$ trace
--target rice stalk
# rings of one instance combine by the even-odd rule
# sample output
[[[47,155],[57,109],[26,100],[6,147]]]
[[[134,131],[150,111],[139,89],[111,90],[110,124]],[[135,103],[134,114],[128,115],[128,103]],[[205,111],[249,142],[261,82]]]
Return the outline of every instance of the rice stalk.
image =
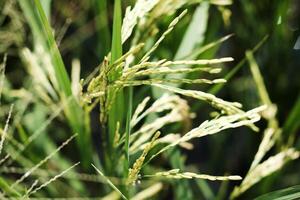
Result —
[[[165,70],[175,72],[173,73],[191,72],[197,70],[182,70],[182,69],[175,71],[167,67],[184,64],[187,65],[209,65],[232,61],[232,58],[224,58],[208,60],[198,60],[194,61],[192,60],[170,61],[162,60],[155,62],[148,62],[151,54],[158,46],[162,41],[166,35],[170,33],[178,22],[184,15],[186,10],[170,23],[169,28],[162,35],[153,46],[152,49],[145,54],[138,64],[132,66],[124,69],[125,65],[123,61],[131,55],[137,53],[139,49],[143,47],[143,43],[132,48],[126,53],[114,62],[110,63],[108,59],[104,59],[103,63],[101,64],[99,76],[92,79],[89,84],[86,95],[85,93],[83,98],[90,102],[94,98],[99,98],[100,102],[100,120],[101,124],[105,124],[108,115],[116,99],[118,92],[123,89],[121,88],[142,85],[152,85],[158,83],[200,83],[211,84],[222,83],[226,80],[220,79],[211,80],[201,79],[190,80],[188,79],[170,79],[168,80],[151,78],[147,80],[136,80],[136,78],[147,76],[152,73],[159,75]],[[121,76],[112,82],[108,82],[109,77],[117,71],[123,70]],[[221,70],[219,68],[213,69],[204,68],[201,70],[211,73],[217,73]],[[151,69],[144,69],[149,68]]]

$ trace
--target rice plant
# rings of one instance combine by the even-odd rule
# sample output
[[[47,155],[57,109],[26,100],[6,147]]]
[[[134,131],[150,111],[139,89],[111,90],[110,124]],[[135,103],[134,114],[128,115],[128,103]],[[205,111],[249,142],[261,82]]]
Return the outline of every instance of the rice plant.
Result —
[[[0,3],[2,8],[0,18],[0,38],[4,38],[0,45],[0,53],[3,53],[0,71],[1,134],[0,145],[0,199],[226,199],[251,198],[264,199],[279,198],[296,199],[300,197],[297,186],[271,193],[274,189],[283,189],[272,186],[280,180],[285,187],[299,184],[299,179],[295,178],[289,182],[289,176],[300,175],[294,169],[300,157],[298,132],[299,103],[298,99],[286,120],[277,118],[283,109],[274,103],[260,66],[256,58],[272,36],[265,36],[240,58],[234,58],[226,48],[231,40],[240,36],[233,33],[217,34],[217,31],[233,26],[235,6],[244,3],[236,3],[230,0],[176,0],[96,1],[8,0]],[[245,149],[243,139],[255,135],[250,150]],[[239,100],[243,93],[250,93],[255,100]],[[234,92],[233,97],[221,93],[227,86]],[[240,167],[239,155],[245,153],[244,169]],[[243,84],[233,85],[239,81],[249,83],[247,87],[240,89]],[[278,9],[288,9],[289,5],[278,3]],[[245,74],[240,75],[242,67]],[[242,148],[237,151],[231,148]],[[244,5],[254,5],[248,2]]]

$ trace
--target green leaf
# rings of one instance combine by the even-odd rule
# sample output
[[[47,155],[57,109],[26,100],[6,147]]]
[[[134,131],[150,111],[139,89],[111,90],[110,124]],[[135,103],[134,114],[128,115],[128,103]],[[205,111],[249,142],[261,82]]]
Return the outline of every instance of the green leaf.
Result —
[[[300,95],[299,95],[297,100],[294,105],[287,119],[284,124],[283,128],[283,132],[286,134],[291,135],[295,133],[299,127],[300,125],[299,121],[300,115]]]
[[[112,63],[122,56],[122,49],[121,34],[122,16],[121,4],[121,0],[115,0],[114,11],[113,31],[112,45],[111,56],[111,61]]]
[[[291,187],[279,190],[269,193],[263,195],[259,197],[255,198],[255,200],[295,200],[300,199],[300,185],[296,185]]]
[[[0,185],[1,191],[5,192],[11,196],[12,197],[19,197],[22,195],[19,192],[12,188],[10,186],[11,183],[7,183],[7,180],[6,182],[5,178],[0,177]],[[3,193],[0,193],[0,197],[3,197],[2,194]]]
[[[80,134],[77,140],[80,150],[82,161],[85,166],[88,166],[91,161],[91,151],[90,144],[89,129],[85,126],[83,118],[84,118],[84,112],[79,105],[72,96],[71,83],[64,64],[60,53],[54,38],[50,24],[47,18],[44,10],[40,0],[18,0],[21,7],[30,24],[32,31],[38,38],[37,42],[41,43],[45,50],[50,56],[53,68],[57,81],[59,85],[59,90],[61,101],[67,105],[64,110],[68,120],[73,132]]]
[[[122,192],[113,184],[111,180],[104,175],[97,167],[92,164],[93,167],[97,172],[98,173],[102,176],[111,187],[124,199],[127,200],[127,199],[123,193],[122,195]]]
[[[71,84],[67,73],[61,56],[52,33],[52,30],[42,6],[40,2],[40,0],[34,0],[36,8],[37,8],[39,16],[39,19],[43,26],[42,27],[43,33],[47,40],[47,47],[52,59],[56,77],[60,87],[60,90],[68,97],[72,95],[71,86]]]
[[[116,96],[115,102],[112,103],[112,106],[110,111],[109,112],[108,127],[109,125],[108,135],[109,133],[108,140],[109,148],[108,150],[111,158],[108,158],[113,162],[109,164],[113,165],[114,165],[114,163],[115,157],[111,154],[115,152],[112,151],[113,142],[116,128],[116,125],[119,121],[121,130],[122,132],[123,130],[122,128],[124,116],[124,99],[123,90],[119,90]],[[121,0],[115,0],[114,8],[113,31],[112,37],[111,52],[111,64],[115,62],[116,60],[122,56],[122,52],[121,31],[122,19]],[[118,71],[115,70],[112,72],[110,77],[108,77],[110,81],[113,81],[120,77],[121,73],[121,69]],[[110,90],[114,90],[114,88],[110,88]],[[109,93],[113,93],[113,91],[109,91]],[[110,169],[105,169],[108,170],[112,170]]]
[[[101,55],[101,57],[105,55],[109,52],[110,48],[110,43],[111,39],[109,27],[108,22],[107,3],[107,0],[95,0],[93,1],[95,9],[94,7],[96,16],[95,21],[96,31],[97,35],[97,44],[96,53]]]

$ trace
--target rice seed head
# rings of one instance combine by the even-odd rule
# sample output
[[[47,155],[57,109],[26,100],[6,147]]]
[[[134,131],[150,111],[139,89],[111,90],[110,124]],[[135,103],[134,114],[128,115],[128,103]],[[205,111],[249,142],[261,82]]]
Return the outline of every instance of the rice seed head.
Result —
[[[145,97],[143,101],[138,105],[133,115],[130,123],[131,127],[134,127],[138,122],[138,117],[145,108],[150,99],[149,95],[148,97]]]
[[[266,106],[263,106],[256,108],[241,114],[227,115],[229,116],[222,116],[218,118],[210,120],[208,120],[204,122],[181,137],[177,140],[161,149],[161,150],[151,157],[150,160],[172,147],[180,144],[181,143],[190,141],[191,139],[198,138],[210,135],[219,133],[223,130],[229,129],[252,124],[260,120],[260,116],[259,113],[266,108]]]
[[[138,116],[137,117],[135,123],[139,122],[139,121],[147,116],[152,113],[159,113],[165,111],[167,112],[153,121],[145,124],[139,129],[131,135],[131,139],[130,152],[133,153],[141,148],[139,147],[146,145],[154,133],[159,130],[166,125],[177,122],[184,122],[186,127],[187,127],[190,122],[189,121],[191,117],[190,109],[186,101],[175,95],[165,94],[160,98],[155,101],[152,105]],[[159,142],[159,138],[155,143],[155,144]]]
[[[131,35],[135,26],[137,25],[138,21],[138,20],[142,20],[146,17],[147,13],[152,10],[159,1],[160,0],[137,0],[134,7],[131,10],[131,7],[127,7],[123,21],[121,33],[122,33],[122,43],[124,43]]]
[[[300,152],[296,150],[293,148],[289,148],[269,158],[265,161],[262,163],[258,165],[248,173],[242,182],[240,186],[236,187],[235,188],[232,193],[230,198],[236,198],[262,179],[268,176],[282,168],[288,161],[294,160],[299,158],[300,154]]]
[[[158,138],[160,134],[159,130],[153,137],[151,141],[145,148],[141,155],[135,162],[133,165],[133,167],[129,169],[129,172],[128,177],[126,181],[126,184],[129,185],[135,183],[135,182],[138,178],[139,173],[143,165],[145,159],[148,153],[152,148],[154,144],[154,143]]]
[[[190,172],[180,172],[180,169],[173,169],[168,171],[162,172],[158,172],[153,175],[145,175],[148,177],[155,177],[173,179],[194,179],[192,178],[200,179],[204,179],[212,181],[221,181],[236,180],[240,180],[243,178],[241,177],[236,175],[224,176],[215,176],[203,174],[198,174]]]
[[[160,44],[165,38],[174,28],[176,24],[180,21],[180,19],[184,17],[184,16],[187,12],[187,10],[185,10],[169,24],[168,28],[161,36],[156,42],[150,50],[148,51],[147,52],[143,57],[140,62],[141,63],[145,62],[149,60],[151,54],[157,49]]]

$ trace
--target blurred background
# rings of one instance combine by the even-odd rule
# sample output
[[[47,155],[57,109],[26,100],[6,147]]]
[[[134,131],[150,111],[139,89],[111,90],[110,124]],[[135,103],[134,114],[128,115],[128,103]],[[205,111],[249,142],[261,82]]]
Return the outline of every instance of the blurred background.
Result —
[[[226,65],[222,73],[224,76],[239,64],[240,66],[237,71],[217,94],[225,100],[241,102],[246,111],[261,104],[251,73],[248,63],[245,59],[245,52],[252,49],[262,41],[260,47],[254,52],[254,56],[260,68],[268,92],[271,100],[277,107],[277,117],[280,127],[285,127],[288,132],[283,132],[282,141],[293,143],[298,149],[300,148],[299,131],[300,119],[296,118],[296,122],[291,128],[287,122],[292,112],[299,113],[300,89],[300,0],[275,1],[267,0],[258,1],[245,0],[241,1],[234,1],[232,5],[222,7],[207,4],[202,14],[203,19],[199,20],[199,26],[203,26],[203,36],[198,45],[204,46],[229,34],[233,34],[230,38],[221,44],[199,55],[198,57],[207,59],[224,56],[230,56],[234,58],[234,62]],[[81,78],[88,76],[110,50],[112,22],[113,18],[113,1],[107,1],[107,9],[103,9],[96,0],[81,1],[77,0],[61,1],[51,2],[51,24],[55,31],[59,48],[66,66],[70,73],[73,58],[79,59],[81,64]],[[221,174],[228,172],[245,176],[261,141],[262,133],[255,133],[248,128],[238,128],[233,135],[231,130],[224,133],[194,141],[195,149],[191,151],[181,151],[186,165],[194,167],[208,174]],[[20,49],[24,47],[33,48],[34,37],[31,33],[30,28],[17,2],[13,0],[1,0],[0,5],[0,60],[6,52],[7,58],[6,76],[12,89],[28,88],[30,79],[19,54]],[[280,171],[266,178],[243,195],[241,199],[251,199],[261,194],[300,183],[300,161],[290,163]],[[155,55],[159,58],[173,59],[187,28],[193,19],[193,15],[198,4],[184,6],[189,10],[187,15],[159,47]],[[35,105],[30,105],[29,110],[32,114],[23,119],[26,130],[35,130],[34,122],[45,119],[40,107]],[[194,126],[205,120],[209,116],[210,108],[191,99],[187,99],[198,117],[193,121]],[[57,119],[48,131],[57,133],[49,136],[57,143],[67,137],[64,125]],[[167,15],[160,19],[156,24],[158,30],[165,30],[172,19],[180,13],[182,8],[173,14]],[[93,137],[97,137],[98,114],[96,110],[91,119]],[[138,104],[143,97],[145,90],[138,87],[134,93],[134,105]],[[226,196],[236,183],[222,184]],[[135,1],[123,0],[123,15],[128,5],[133,5]],[[213,191],[218,191],[221,183],[209,183]],[[207,91],[212,88],[205,86],[192,86],[192,88]],[[14,98],[4,94],[3,102],[10,102]],[[266,121],[262,120],[258,125],[262,130],[266,127]],[[70,150],[65,153],[72,158],[76,157]],[[271,150],[271,154],[279,151],[278,146]],[[130,42],[124,44],[124,49],[128,50]],[[172,198],[172,192],[168,191],[166,197]],[[107,16],[108,26],[104,22]],[[194,188],[198,183],[191,183]],[[0,114],[3,119],[5,114]],[[198,73],[192,76],[200,76]]]

